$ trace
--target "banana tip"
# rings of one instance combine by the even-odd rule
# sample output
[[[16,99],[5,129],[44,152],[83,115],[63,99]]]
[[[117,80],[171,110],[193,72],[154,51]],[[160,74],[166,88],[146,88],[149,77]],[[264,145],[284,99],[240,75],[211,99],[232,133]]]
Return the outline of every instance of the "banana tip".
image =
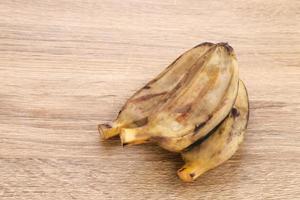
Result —
[[[177,172],[178,175],[181,180],[185,182],[193,182],[195,179],[195,174],[193,173],[186,172],[189,171],[185,169],[187,168],[182,167],[184,168],[179,169]]]
[[[98,126],[98,130],[101,137],[101,138],[106,139],[105,136],[104,130],[105,131],[107,129],[112,128],[107,124],[99,124]]]
[[[226,49],[227,52],[231,55],[235,57],[234,49],[231,47],[233,46],[231,46],[226,42],[221,42],[216,44],[218,45],[216,46],[221,46],[225,49]]]
[[[120,131],[118,127],[112,127],[111,125],[107,124],[99,124],[98,126],[98,130],[101,137],[101,138],[106,139],[108,139],[115,136],[119,134],[119,130]]]

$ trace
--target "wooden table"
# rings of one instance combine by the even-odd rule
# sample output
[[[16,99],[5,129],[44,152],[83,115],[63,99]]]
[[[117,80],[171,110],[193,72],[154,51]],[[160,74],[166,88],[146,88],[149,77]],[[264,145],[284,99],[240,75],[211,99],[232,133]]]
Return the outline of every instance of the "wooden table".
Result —
[[[0,4],[0,185],[0,199],[102,199],[269,199],[300,199],[300,13],[300,2],[296,0],[262,1],[238,0],[210,1],[188,0],[145,1],[131,0],[55,0],[2,0]],[[180,54],[195,45],[204,41],[227,42],[233,46],[238,56],[241,77],[247,85],[250,94],[251,116],[245,141],[234,157],[223,165],[205,174],[195,182],[190,184],[182,183],[176,175],[176,171],[183,163],[179,155],[167,152],[152,144],[122,148],[117,138],[109,141],[100,141],[96,124],[112,121],[126,99],[135,91],[161,71]]]

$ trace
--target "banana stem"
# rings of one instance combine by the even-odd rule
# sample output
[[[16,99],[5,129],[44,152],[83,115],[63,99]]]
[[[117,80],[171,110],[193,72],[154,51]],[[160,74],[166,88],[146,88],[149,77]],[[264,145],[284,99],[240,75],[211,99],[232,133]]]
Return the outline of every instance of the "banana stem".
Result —
[[[124,147],[124,145],[133,144],[139,144],[147,142],[151,137],[150,135],[144,132],[146,130],[142,127],[138,128],[125,128],[121,129],[121,133],[120,136],[121,142]]]
[[[191,163],[186,163],[182,168],[177,171],[179,178],[185,182],[191,182],[195,180],[200,176],[207,171],[204,166],[199,163],[195,162]]]
[[[103,139],[107,139],[111,138],[120,134],[121,128],[119,127],[112,127],[108,124],[99,124],[98,127],[99,132],[101,136]]]

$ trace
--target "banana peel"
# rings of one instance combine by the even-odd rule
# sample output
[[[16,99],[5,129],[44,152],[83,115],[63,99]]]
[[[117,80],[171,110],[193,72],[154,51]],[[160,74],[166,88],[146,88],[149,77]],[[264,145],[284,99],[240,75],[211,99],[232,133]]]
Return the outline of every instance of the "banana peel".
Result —
[[[162,72],[158,76],[152,80],[139,90],[131,97],[127,101],[120,111],[116,119],[112,124],[99,124],[98,127],[99,132],[103,139],[107,139],[116,136],[120,134],[122,128],[133,128],[142,126],[148,123],[148,116],[152,114],[156,109],[167,102],[171,95],[173,93],[181,87],[182,80],[188,72],[193,65],[211,48],[216,45],[212,43],[206,42],[198,45],[182,54],[173,62]]]
[[[198,140],[206,135],[226,117],[230,111],[236,99],[238,88],[238,67],[235,54],[232,48],[226,43],[218,43],[210,48],[200,57],[196,61],[184,75],[177,85],[181,85],[176,90],[169,95],[166,103],[156,109],[147,119],[147,123],[143,126],[135,128],[122,128],[120,137],[123,144],[139,144],[145,141],[153,141],[160,145],[164,149],[174,152],[179,152],[186,148]]]
[[[103,124],[97,125],[102,138],[107,139],[119,135],[123,145],[133,145],[148,142],[155,142],[163,148],[173,152],[180,152],[185,163],[183,167],[177,171],[178,176],[185,182],[190,182],[196,179],[207,171],[218,166],[230,158],[236,151],[239,145],[243,140],[249,116],[249,104],[247,92],[244,83],[238,78],[238,68],[235,54],[232,47],[225,43],[219,43],[215,44],[206,42],[196,46],[182,54],[161,73],[132,96],[127,101],[120,111],[116,119],[110,124]]]
[[[243,140],[249,116],[249,102],[246,88],[242,81],[239,81],[239,86],[238,95],[234,105],[229,114],[220,125],[215,128],[204,141],[198,141],[192,145],[183,152],[181,154],[185,164],[177,173],[181,180],[188,182],[193,181],[207,171],[216,167],[220,165],[230,158],[237,150],[240,144]]]

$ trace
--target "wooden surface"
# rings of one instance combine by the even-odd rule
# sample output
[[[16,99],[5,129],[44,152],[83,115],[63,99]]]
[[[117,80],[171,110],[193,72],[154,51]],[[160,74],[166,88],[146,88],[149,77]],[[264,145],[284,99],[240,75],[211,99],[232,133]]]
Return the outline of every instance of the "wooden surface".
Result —
[[[300,199],[300,41],[300,2],[296,0],[234,1],[230,0],[220,1],[176,0],[157,1],[151,0],[140,1],[136,0],[55,0],[1,0],[0,6],[0,199],[102,199],[287,199]],[[131,94],[156,75],[184,51],[203,41],[217,42],[221,41],[228,42],[233,46],[238,56],[241,77],[247,85],[250,97],[251,115],[246,138],[242,146],[233,158],[220,167],[205,174],[195,182],[190,184],[183,183],[176,177],[176,171],[183,163],[178,155],[167,152],[152,144],[122,148],[117,138],[109,141],[101,141],[96,128],[96,124],[110,121],[114,118],[124,102]]]

